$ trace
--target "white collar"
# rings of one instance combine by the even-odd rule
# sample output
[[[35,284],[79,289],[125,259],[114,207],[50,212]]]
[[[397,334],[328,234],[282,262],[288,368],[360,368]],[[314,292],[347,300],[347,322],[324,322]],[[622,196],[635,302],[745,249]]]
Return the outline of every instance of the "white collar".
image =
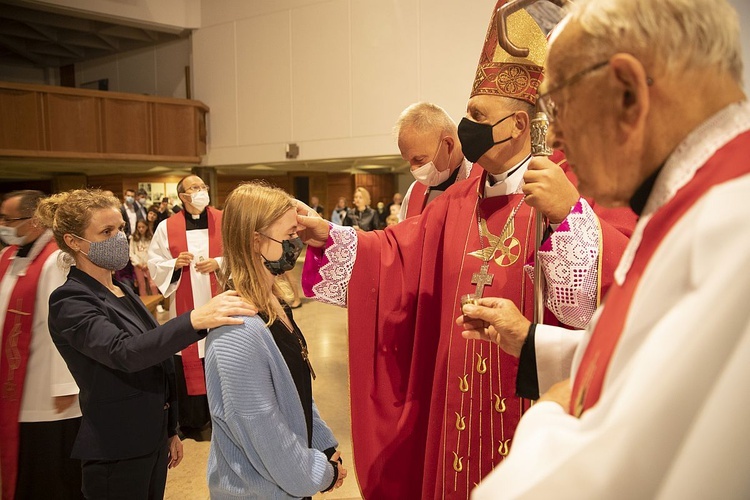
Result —
[[[615,279],[618,284],[622,284],[630,268],[643,236],[643,232],[656,211],[670,201],[695,175],[698,170],[722,147],[742,133],[750,130],[750,102],[745,100],[728,106],[712,116],[687,135],[668,158],[657,178],[642,214],[637,223],[627,247],[615,272]]]
[[[484,198],[515,194],[520,192],[523,185],[523,178],[532,157],[528,156],[510,169],[503,173],[495,175],[488,173],[488,177],[485,182],[484,193]],[[490,185],[489,179],[490,175],[494,181],[494,185]],[[507,172],[512,172],[509,176]]]
[[[669,157],[657,178],[651,194],[643,211],[643,215],[649,215],[665,204],[675,196],[676,192],[689,182],[700,168],[723,146],[742,133],[750,129],[750,103],[746,100],[727,106],[697,127],[684,138]]]

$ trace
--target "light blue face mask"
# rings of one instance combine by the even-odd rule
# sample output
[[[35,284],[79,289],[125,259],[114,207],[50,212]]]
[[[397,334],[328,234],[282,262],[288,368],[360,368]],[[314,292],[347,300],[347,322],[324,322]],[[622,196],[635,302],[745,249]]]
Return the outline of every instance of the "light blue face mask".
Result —
[[[123,269],[127,264],[129,260],[129,244],[127,236],[120,230],[117,234],[103,241],[95,242],[86,239],[76,235],[73,236],[82,240],[90,243],[89,252],[87,253],[81,251],[93,264],[107,270],[115,271]]]

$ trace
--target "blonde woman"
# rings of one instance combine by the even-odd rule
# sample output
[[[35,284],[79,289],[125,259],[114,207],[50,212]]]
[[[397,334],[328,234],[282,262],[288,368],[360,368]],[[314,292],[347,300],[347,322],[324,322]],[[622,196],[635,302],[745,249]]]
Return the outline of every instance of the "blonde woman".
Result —
[[[294,200],[284,191],[257,182],[238,186],[225,201],[222,227],[224,255],[222,275],[230,277],[228,285],[258,309],[258,316],[245,318],[242,325],[222,327],[209,332],[206,345],[206,370],[207,392],[213,428],[208,467],[208,482],[212,499],[261,498],[308,498],[319,492],[339,487],[346,476],[334,436],[319,414],[313,399],[311,378],[315,378],[304,337],[294,321],[290,307],[283,300],[276,278],[292,269],[303,245],[297,234],[297,220]]]
[[[371,197],[367,189],[363,187],[357,187],[354,192],[353,199],[354,208],[348,211],[342,225],[351,226],[359,230],[366,231],[370,231],[378,229],[380,223],[377,211],[373,210],[370,206],[371,202]]]
[[[56,241],[71,267],[66,282],[51,294],[49,302],[49,330],[54,342],[80,389],[81,425],[72,450],[72,458],[82,459],[82,492],[86,498],[109,499],[156,499],[163,498],[167,469],[179,465],[183,455],[182,445],[177,435],[175,376],[172,354],[206,336],[206,329],[242,321],[233,316],[254,313],[249,304],[241,300],[235,292],[225,292],[207,303],[159,326],[133,290],[112,278],[113,271],[122,269],[129,261],[129,248],[118,199],[99,190],[73,190],[42,200],[38,206],[36,216],[44,226],[52,229]]]

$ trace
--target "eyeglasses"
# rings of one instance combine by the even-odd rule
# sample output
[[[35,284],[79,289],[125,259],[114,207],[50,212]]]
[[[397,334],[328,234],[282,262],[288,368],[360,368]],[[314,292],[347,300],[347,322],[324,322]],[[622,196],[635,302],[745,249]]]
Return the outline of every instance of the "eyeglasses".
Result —
[[[567,86],[571,86],[580,81],[583,77],[588,75],[595,71],[604,67],[609,64],[609,59],[595,64],[576,73],[538,96],[538,102],[540,110],[546,114],[550,122],[554,122],[560,109],[552,98],[551,95]],[[653,83],[653,79],[647,76],[647,85],[651,86]]]
[[[26,220],[33,218],[31,217],[23,217],[11,218],[6,216],[2,214],[0,214],[0,223],[3,222],[10,222]]]
[[[570,77],[564,80],[557,85],[551,88],[546,92],[538,96],[538,102],[540,110],[546,114],[550,122],[553,122],[557,117],[557,111],[558,111],[556,103],[552,100],[551,95],[567,86],[571,86],[579,81],[585,76],[609,64],[609,59],[595,64],[576,73]]]
[[[209,187],[207,185],[203,184],[199,185],[197,184],[189,187],[185,189],[186,194],[187,193],[191,193],[191,192],[203,190],[208,191]]]

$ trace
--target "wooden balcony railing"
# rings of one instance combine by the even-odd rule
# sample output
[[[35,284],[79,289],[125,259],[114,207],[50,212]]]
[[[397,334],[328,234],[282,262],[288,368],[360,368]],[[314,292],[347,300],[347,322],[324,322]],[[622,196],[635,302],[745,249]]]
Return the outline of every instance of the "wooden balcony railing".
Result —
[[[199,164],[206,151],[206,115],[210,109],[200,101],[51,86],[0,82],[0,157],[32,159],[107,160],[146,162],[157,162],[163,164]]]

